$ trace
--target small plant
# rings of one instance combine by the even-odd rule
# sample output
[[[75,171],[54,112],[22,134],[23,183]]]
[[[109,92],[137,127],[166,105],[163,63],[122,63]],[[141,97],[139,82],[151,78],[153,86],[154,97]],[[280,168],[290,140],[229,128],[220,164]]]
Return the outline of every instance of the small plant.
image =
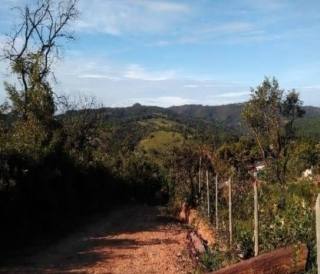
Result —
[[[307,263],[306,272],[304,273],[309,274],[315,274],[317,273],[316,254],[316,246],[315,242],[309,242],[308,245],[309,254]]]
[[[200,262],[207,270],[212,271],[217,270],[222,267],[222,264],[224,260],[224,253],[217,249],[219,248],[214,248],[213,250],[209,249],[200,257]]]
[[[252,233],[246,230],[244,230],[240,232],[239,239],[239,245],[240,251],[242,255],[242,258],[245,259],[252,257],[254,253],[253,250],[253,246]]]

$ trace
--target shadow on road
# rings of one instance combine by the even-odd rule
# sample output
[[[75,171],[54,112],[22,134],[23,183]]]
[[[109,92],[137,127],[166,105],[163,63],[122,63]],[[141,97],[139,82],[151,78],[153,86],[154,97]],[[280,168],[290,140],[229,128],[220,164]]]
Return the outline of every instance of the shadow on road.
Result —
[[[178,239],[170,238],[158,238],[156,233],[165,233],[169,229],[171,234],[180,233],[182,228],[180,227],[175,219],[165,216],[158,207],[138,206],[131,206],[118,209],[81,229],[76,233],[67,237],[52,245],[45,248],[40,252],[31,256],[10,259],[5,266],[0,267],[0,273],[65,273],[69,272],[82,273],[87,273],[87,270],[98,265],[101,261],[106,266],[109,261],[122,260],[130,260],[130,256],[138,249],[145,248],[148,250],[149,246],[155,249],[157,245],[166,245],[170,250],[170,245],[179,245]],[[151,232],[145,240],[143,236],[146,232]]]

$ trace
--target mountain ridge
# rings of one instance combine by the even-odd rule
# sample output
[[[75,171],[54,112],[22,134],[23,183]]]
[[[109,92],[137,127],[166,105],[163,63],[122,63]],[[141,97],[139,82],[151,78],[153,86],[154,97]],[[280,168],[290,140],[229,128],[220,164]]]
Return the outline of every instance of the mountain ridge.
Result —
[[[188,104],[179,106],[163,107],[142,105],[137,103],[128,107],[105,107],[94,110],[101,113],[109,120],[138,119],[159,116],[163,116],[172,119],[181,119],[202,120],[208,122],[222,123],[226,126],[231,127],[238,127],[241,122],[241,113],[244,103],[237,103],[212,106],[208,105]],[[304,110],[306,111],[305,118],[320,118],[320,107],[312,106],[303,106]]]

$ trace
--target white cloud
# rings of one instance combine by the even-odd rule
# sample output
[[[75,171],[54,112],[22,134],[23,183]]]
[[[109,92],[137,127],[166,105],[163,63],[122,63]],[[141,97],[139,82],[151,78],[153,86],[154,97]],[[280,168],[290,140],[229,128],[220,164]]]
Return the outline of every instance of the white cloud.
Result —
[[[98,60],[81,57],[82,58],[74,57],[65,60],[61,63],[56,65],[55,69],[58,82],[54,86],[54,92],[73,95],[89,94],[97,98],[97,100],[107,106],[128,106],[137,102],[147,105],[156,105],[166,107],[174,105],[193,104],[218,105],[246,101],[249,97],[249,86],[256,86],[251,83],[225,82],[190,77],[186,78],[172,70],[162,71],[151,70],[137,64],[121,65],[106,61],[107,65],[102,60]],[[318,100],[320,92],[319,86],[315,83],[314,85],[304,86],[297,88],[306,104],[310,104],[314,105]],[[0,83],[9,78],[0,73]],[[0,99],[4,100],[3,88],[0,88]]]
[[[161,97],[157,97],[151,98],[153,97],[145,98],[132,98],[128,100],[127,105],[131,105],[135,103],[139,103],[143,105],[146,105],[166,107],[182,105],[189,104],[195,104],[196,102],[195,100],[188,98],[181,97],[177,96],[159,96]]]
[[[114,80],[118,81],[116,80],[121,80],[121,78],[108,75],[100,74],[82,74],[78,75],[78,78],[91,79],[107,79]]]
[[[286,7],[287,7],[288,1],[286,0],[245,0],[244,3],[250,8],[257,9],[268,12],[272,12],[282,10]]]
[[[186,4],[177,3],[166,1],[150,1],[147,0],[143,1],[139,2],[141,3],[135,2],[155,12],[165,12],[184,13],[189,12],[190,10],[189,6],[185,5]]]
[[[266,33],[263,30],[258,24],[247,21],[228,21],[220,23],[198,26],[195,27],[188,32],[183,34],[174,41],[170,41],[173,43],[192,44],[196,43],[211,42],[218,42],[223,43],[232,41],[237,42],[250,41],[259,40],[256,38],[267,37]],[[167,45],[171,43],[166,41]],[[161,43],[165,44],[164,42]]]
[[[199,86],[200,85],[192,84],[187,84],[182,87],[189,88],[198,88]]]
[[[14,7],[19,6],[26,3],[28,1],[26,0],[2,0],[1,3],[1,7],[6,9]]]
[[[214,26],[212,26],[202,30],[203,33],[225,33],[223,34],[230,33],[241,33],[251,31],[256,27],[251,23],[243,21],[235,21],[233,22],[226,22],[226,23]]]
[[[129,65],[124,73],[124,77],[131,79],[136,79],[150,81],[161,81],[171,79],[175,77],[176,75],[175,71],[171,70],[165,71],[155,71],[157,72],[148,71],[144,68],[141,66],[137,64],[133,64]]]
[[[131,64],[123,65],[115,64],[110,60],[106,59],[104,60],[91,58],[79,57],[71,57],[73,58],[68,58],[60,62],[55,65],[54,69],[59,77],[57,78],[76,77],[77,79],[94,80],[101,80],[106,79],[116,81],[124,80],[128,80],[157,81],[161,81],[173,79],[178,77],[177,72],[173,70],[157,70],[149,69],[139,64]]]
[[[138,33],[155,32],[162,32],[171,28],[173,24],[175,24],[184,20],[185,16],[191,9],[185,4],[177,2],[155,0],[151,1],[147,0],[120,0],[108,0],[110,1],[93,0],[89,1],[85,0],[81,0],[80,5],[81,17],[77,24],[77,28],[84,31],[92,32],[92,31],[114,35],[118,35],[127,34],[134,35]]]
[[[289,0],[256,0],[230,1],[227,6],[223,1],[190,1],[166,0],[79,0],[80,17],[76,24],[76,29],[90,33],[104,33],[119,36],[125,36],[131,38],[137,35],[141,38],[138,43],[161,47],[179,43],[203,43],[201,42],[236,44],[241,43],[255,43],[283,39],[288,36],[278,26],[285,21],[288,16],[284,11],[289,8],[291,13],[295,11],[298,15],[305,14],[299,7],[298,3],[293,3]],[[4,10],[15,4],[21,4],[30,0],[2,0],[0,8]],[[295,27],[290,31],[291,35],[301,38]],[[310,29],[303,27],[303,35]],[[300,1],[295,1],[307,7],[313,5],[305,5]],[[139,36],[148,33],[150,36]],[[211,18],[207,18],[210,11]],[[307,13],[310,17],[310,8]]]
[[[159,70],[149,69],[139,64],[131,64],[125,65],[115,64],[108,60],[84,58],[84,57],[70,57],[61,63],[56,65],[55,69],[58,82],[54,87],[56,92],[73,95],[84,94],[90,94],[94,96],[106,106],[127,106],[138,102],[142,104],[151,105],[165,106],[189,104],[219,104],[229,102],[235,102],[240,99],[237,92],[233,98],[230,93],[226,98],[220,95],[234,92],[239,89],[243,90],[243,84],[239,84],[199,79],[190,77],[184,78],[183,73],[172,70]]]
[[[248,97],[250,93],[250,91],[242,91],[240,92],[228,92],[217,95],[216,97],[227,98],[229,98],[236,99],[244,97]]]
[[[165,71],[150,71],[146,69],[140,65],[136,64],[131,64],[126,66],[122,68],[118,67],[114,67],[112,71],[108,69],[101,67],[97,64],[96,68],[91,72],[86,69],[84,71],[80,71],[76,73],[78,78],[89,79],[107,79],[117,81],[128,79],[142,80],[147,81],[161,81],[166,80],[173,79],[176,75],[175,71],[171,70]]]

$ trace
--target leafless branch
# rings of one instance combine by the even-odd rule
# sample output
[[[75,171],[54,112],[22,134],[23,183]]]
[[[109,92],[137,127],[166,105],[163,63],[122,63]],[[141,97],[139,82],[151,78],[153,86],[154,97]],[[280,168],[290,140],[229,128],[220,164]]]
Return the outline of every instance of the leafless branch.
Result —
[[[17,8],[21,15],[21,22],[18,26],[16,32],[8,36],[8,44],[4,52],[5,58],[8,59],[15,73],[18,73],[18,78],[22,81],[22,85],[25,92],[28,92],[28,74],[29,76],[32,63],[32,59],[36,56],[41,57],[39,76],[40,81],[45,80],[50,73],[50,69],[54,59],[58,56],[59,50],[59,43],[63,40],[67,40],[74,39],[72,33],[69,33],[67,29],[68,23],[74,20],[78,15],[77,4],[78,0],[63,0],[59,1],[51,0],[38,0],[36,6],[27,6],[24,8]]]

